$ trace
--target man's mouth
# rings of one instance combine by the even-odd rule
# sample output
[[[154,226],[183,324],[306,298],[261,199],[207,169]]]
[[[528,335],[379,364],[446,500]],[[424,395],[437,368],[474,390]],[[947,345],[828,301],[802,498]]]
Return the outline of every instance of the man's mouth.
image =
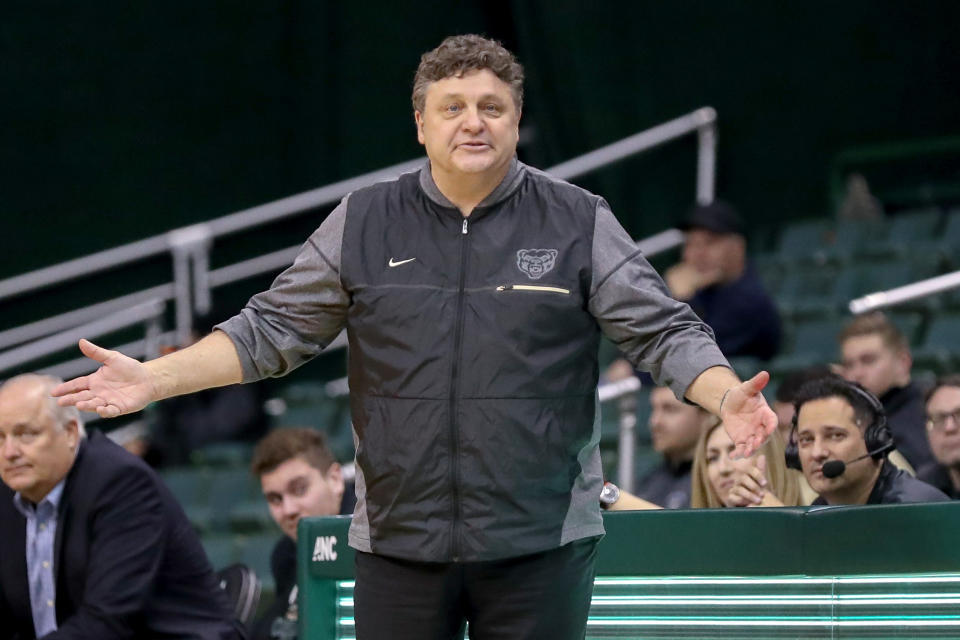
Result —
[[[8,467],[4,470],[4,474],[11,474],[27,470],[29,467],[29,465],[19,465],[15,466]]]

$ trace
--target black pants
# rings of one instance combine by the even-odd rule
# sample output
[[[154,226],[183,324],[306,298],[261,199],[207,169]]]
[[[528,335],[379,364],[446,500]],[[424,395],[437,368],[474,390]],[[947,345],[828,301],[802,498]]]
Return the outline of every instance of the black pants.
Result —
[[[463,637],[465,622],[469,621],[470,638],[474,640],[583,640],[592,591],[598,538],[589,538],[541,553],[495,561],[470,563],[427,563],[406,561],[360,552],[356,554],[356,579],[354,595],[357,640],[449,640]]]

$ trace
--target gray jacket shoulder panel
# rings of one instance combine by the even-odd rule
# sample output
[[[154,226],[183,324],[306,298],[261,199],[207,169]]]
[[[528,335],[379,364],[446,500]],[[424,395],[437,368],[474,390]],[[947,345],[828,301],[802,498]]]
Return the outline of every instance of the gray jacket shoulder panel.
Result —
[[[597,203],[593,243],[593,274],[589,307],[605,335],[620,348],[631,363],[639,369],[649,371],[658,384],[669,386],[678,398],[683,398],[688,387],[700,373],[714,366],[730,366],[715,342],[712,330],[698,318],[688,305],[671,297],[663,281],[616,219],[604,201],[600,198]]]
[[[244,382],[284,375],[316,355],[334,339],[345,325],[349,298],[340,281],[341,246],[349,195],[329,215],[303,246],[292,265],[277,277],[269,289],[253,296],[241,313],[215,327],[228,335],[234,343],[242,365]]]

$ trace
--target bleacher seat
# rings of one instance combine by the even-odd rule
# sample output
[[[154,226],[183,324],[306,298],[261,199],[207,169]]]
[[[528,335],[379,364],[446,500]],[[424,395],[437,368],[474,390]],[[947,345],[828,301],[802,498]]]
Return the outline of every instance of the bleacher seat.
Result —
[[[238,535],[233,538],[237,560],[253,569],[261,579],[265,590],[272,592],[274,587],[270,563],[271,554],[274,546],[283,534],[276,529],[272,531],[251,536]]]
[[[951,372],[960,369],[960,313],[943,313],[933,317],[922,343],[919,347],[913,350],[914,363],[916,367],[933,369],[941,373]]]
[[[233,564],[238,560],[237,548],[234,542],[234,536],[223,534],[216,535],[210,534],[202,536],[201,541],[212,567],[216,570],[218,570]]]
[[[787,340],[788,348],[770,362],[771,372],[780,377],[790,372],[814,365],[836,362],[838,349],[836,338],[845,323],[845,318],[833,317],[834,318],[808,320],[793,325]]]
[[[851,220],[840,220],[834,226],[832,240],[825,252],[827,259],[840,263],[848,263],[856,260],[868,254],[885,240],[887,236],[887,225],[885,221]]]
[[[935,206],[922,209],[903,211],[890,218],[885,239],[876,241],[870,246],[865,247],[862,253],[871,257],[888,256],[905,257],[910,256],[917,245],[928,245],[935,240],[935,234],[940,224],[942,215],[940,209]]]
[[[207,470],[189,467],[169,469],[160,474],[165,483],[174,495],[195,528],[202,532],[210,529],[210,512],[208,505],[209,474]]]
[[[831,235],[831,222],[824,218],[815,218],[789,222],[785,224],[780,236],[778,251],[779,259],[783,264],[804,263],[810,262],[821,263],[826,261]]]
[[[329,397],[326,392],[326,385],[322,382],[307,382],[290,385],[283,390],[280,396],[284,401],[285,408],[281,414],[275,417],[275,422],[282,426],[298,426],[315,428],[324,432],[327,438],[327,444],[336,458],[342,461],[352,460],[355,453],[354,449],[348,396]]]
[[[802,264],[793,266],[784,277],[780,290],[775,299],[777,307],[785,318],[801,318],[822,317],[832,314],[835,310],[833,295],[838,273],[834,267]]]

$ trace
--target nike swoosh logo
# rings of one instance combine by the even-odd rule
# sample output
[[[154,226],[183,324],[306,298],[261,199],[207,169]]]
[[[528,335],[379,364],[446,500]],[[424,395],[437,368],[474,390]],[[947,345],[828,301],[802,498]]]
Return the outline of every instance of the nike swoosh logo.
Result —
[[[416,260],[416,258],[411,258],[399,261],[395,261],[392,256],[388,262],[388,267],[396,267]]]

